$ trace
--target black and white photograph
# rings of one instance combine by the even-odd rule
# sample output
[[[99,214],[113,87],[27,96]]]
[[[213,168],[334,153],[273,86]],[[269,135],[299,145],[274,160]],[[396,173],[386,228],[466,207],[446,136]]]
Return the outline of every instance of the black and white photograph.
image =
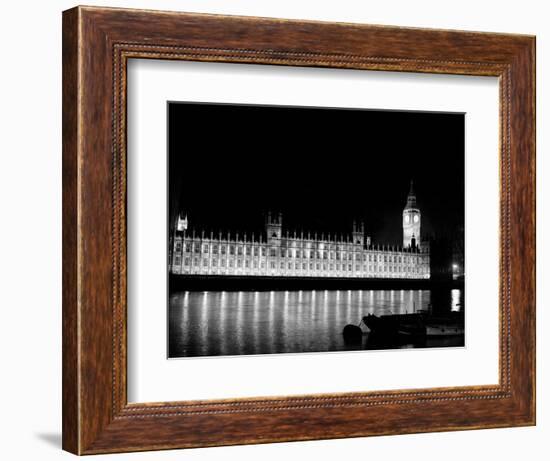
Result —
[[[173,358],[437,347],[463,347],[465,342],[464,249],[465,181],[464,114],[332,108],[168,102],[168,230],[168,357]]]

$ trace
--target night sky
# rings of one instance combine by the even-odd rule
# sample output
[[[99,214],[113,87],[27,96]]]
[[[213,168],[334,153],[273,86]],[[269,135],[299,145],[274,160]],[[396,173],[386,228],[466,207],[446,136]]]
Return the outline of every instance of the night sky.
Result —
[[[283,212],[283,229],[325,232],[350,233],[353,219],[364,220],[367,233],[373,237],[373,243],[401,245],[402,241],[401,213],[405,205],[411,179],[413,180],[422,217],[423,236],[448,236],[464,224],[464,114],[388,111],[182,103],[168,103],[169,202],[170,220],[180,208],[188,215],[190,229],[227,230],[234,232],[262,232],[264,225],[263,213],[270,210]]]

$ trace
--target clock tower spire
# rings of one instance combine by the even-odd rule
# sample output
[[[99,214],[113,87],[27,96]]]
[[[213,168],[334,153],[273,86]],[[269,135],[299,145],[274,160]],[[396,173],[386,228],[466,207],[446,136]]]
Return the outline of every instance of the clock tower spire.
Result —
[[[403,213],[403,247],[406,248],[412,247],[413,248],[417,247],[420,241],[421,221],[421,215],[420,211],[417,207],[416,196],[413,185],[413,181],[411,179],[409,194],[408,192],[407,201]]]

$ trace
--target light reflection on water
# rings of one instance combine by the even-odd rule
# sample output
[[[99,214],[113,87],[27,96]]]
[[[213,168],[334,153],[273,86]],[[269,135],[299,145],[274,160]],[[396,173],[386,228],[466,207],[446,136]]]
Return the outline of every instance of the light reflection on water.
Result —
[[[370,313],[378,315],[408,313],[421,309],[428,309],[433,297],[433,304],[444,310],[461,310],[463,306],[463,291],[455,289],[436,296],[429,290],[364,290],[326,291],[216,292],[182,292],[173,294],[170,298],[169,311],[169,357],[182,357],[337,351],[364,349],[366,344],[353,345],[345,344],[342,335],[343,326],[350,323],[358,324],[361,318]],[[421,347],[455,345],[447,341],[421,345]],[[411,347],[411,344],[402,344],[389,347]]]

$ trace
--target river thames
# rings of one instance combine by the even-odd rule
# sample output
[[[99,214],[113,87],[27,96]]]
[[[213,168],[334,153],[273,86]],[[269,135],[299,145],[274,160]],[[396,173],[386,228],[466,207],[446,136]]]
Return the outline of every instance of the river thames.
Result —
[[[358,324],[363,316],[371,313],[377,315],[407,313],[437,305],[438,311],[457,311],[463,309],[463,290],[455,289],[441,292],[430,290],[377,290],[303,291],[181,292],[173,294],[169,301],[169,358],[312,352],[344,351],[370,349],[464,346],[464,336],[425,340],[414,343],[403,342],[383,343],[372,339],[366,330],[361,343],[349,344],[344,341],[342,330],[346,324]]]

